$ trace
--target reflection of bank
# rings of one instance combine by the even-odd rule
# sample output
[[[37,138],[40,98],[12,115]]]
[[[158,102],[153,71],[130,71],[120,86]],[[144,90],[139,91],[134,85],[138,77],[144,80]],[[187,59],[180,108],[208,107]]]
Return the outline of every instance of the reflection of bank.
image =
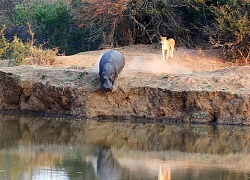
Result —
[[[158,180],[171,180],[171,175],[170,164],[162,164],[160,167],[158,178]]]
[[[97,159],[96,157],[89,156],[87,160],[91,161],[92,165],[94,168],[99,179],[102,180],[119,180],[121,177],[122,173],[122,169],[120,165],[114,156],[111,149],[100,149],[99,152]]]

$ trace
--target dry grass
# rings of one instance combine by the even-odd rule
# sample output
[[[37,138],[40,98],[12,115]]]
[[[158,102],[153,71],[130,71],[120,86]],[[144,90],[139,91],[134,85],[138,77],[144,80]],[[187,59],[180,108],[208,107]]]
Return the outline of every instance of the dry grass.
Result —
[[[31,37],[31,40],[24,42],[16,36],[14,36],[12,42],[8,42],[5,38],[4,34],[4,30],[6,29],[5,25],[3,28],[0,32],[1,37],[0,42],[1,46],[0,47],[0,58],[2,57],[12,59],[9,64],[10,66],[21,65],[40,65],[44,66],[48,65],[52,65],[56,63],[56,57],[58,53],[58,48],[50,49],[44,49],[42,45],[36,46],[34,44],[35,40],[34,38],[34,34],[31,28],[31,26],[28,22],[29,33]]]

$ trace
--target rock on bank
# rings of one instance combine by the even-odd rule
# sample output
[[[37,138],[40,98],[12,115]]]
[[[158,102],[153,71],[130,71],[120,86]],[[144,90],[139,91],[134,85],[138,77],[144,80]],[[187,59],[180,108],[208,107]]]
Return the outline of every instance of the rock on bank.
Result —
[[[175,76],[167,75],[155,75],[140,73],[122,75],[118,79],[118,90],[106,93],[101,90],[98,74],[84,69],[69,69],[46,67],[21,66],[19,67],[4,67],[0,68],[0,110],[9,112],[13,111],[18,112],[31,112],[55,115],[71,115],[90,118],[100,118],[130,120],[145,120],[178,122],[201,123],[235,124],[240,125],[250,125],[250,67],[246,66],[240,67]]]

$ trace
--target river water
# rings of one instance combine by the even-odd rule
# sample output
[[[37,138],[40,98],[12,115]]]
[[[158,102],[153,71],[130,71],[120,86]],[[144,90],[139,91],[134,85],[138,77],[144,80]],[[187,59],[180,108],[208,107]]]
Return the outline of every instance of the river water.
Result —
[[[250,180],[250,127],[200,125],[130,122],[118,122],[63,118],[31,116],[9,115],[0,115],[0,180],[118,180],[206,180]]]

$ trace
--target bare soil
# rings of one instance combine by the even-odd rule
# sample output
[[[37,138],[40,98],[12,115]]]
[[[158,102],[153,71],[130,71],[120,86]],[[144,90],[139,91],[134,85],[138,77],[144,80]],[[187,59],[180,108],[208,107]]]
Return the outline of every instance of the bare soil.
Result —
[[[248,68],[242,68],[237,64],[223,60],[222,50],[214,49],[209,50],[193,49],[188,49],[181,47],[177,48],[174,53],[174,58],[169,58],[169,60],[162,60],[161,49],[157,49],[152,45],[131,45],[131,46],[116,48],[115,49],[119,51],[125,56],[126,62],[125,66],[117,81],[117,85],[124,85],[140,87],[149,86],[160,87],[184,91],[191,90],[207,90],[211,91],[226,90],[234,92],[240,92],[250,90],[250,85],[247,81],[249,77],[248,74]],[[60,56],[55,67],[63,68],[84,69],[93,74],[95,78],[99,78],[98,71],[99,73],[98,64],[99,60],[103,53],[107,51],[107,49],[102,50],[92,51],[79,53],[71,56]],[[54,74],[54,76],[61,75],[59,74]],[[165,82],[161,80],[165,78]],[[236,70],[237,67],[241,69]],[[58,77],[59,79],[64,77]]]
[[[117,48],[113,48],[119,51],[125,56],[126,62],[125,66],[122,72],[118,77],[122,77],[117,83],[124,81],[127,79],[133,79],[133,84],[143,84],[143,81],[147,81],[149,83],[154,83],[155,79],[153,77],[151,82],[149,77],[155,76],[166,77],[176,77],[183,74],[190,74],[198,72],[202,72],[218,70],[225,69],[231,67],[237,66],[236,64],[225,61],[223,59],[221,50],[200,50],[188,49],[181,47],[177,48],[174,53],[174,58],[170,59],[166,61],[162,59],[161,51],[158,47],[158,49],[152,45],[143,45],[134,45],[123,47]],[[99,60],[103,53],[109,49],[103,49],[105,50],[100,50],[84,52],[69,56],[58,56],[56,64],[46,68],[53,68],[53,78],[46,83],[53,83],[53,79],[56,80],[65,78],[62,73],[57,73],[57,70],[66,69],[86,70],[91,73],[98,77],[98,64]],[[41,77],[37,76],[37,77],[25,70],[23,72],[28,79],[32,79],[35,81],[39,80]],[[4,67],[8,67],[8,61],[0,61],[0,65],[4,71]],[[11,67],[12,71],[19,69],[18,71],[23,71],[16,67]],[[30,66],[33,67],[40,68],[37,66]]]
[[[188,49],[181,47],[177,48],[174,53],[174,58],[167,61],[162,60],[161,50],[156,48],[151,45],[132,45],[127,47],[113,48],[124,54],[126,61],[126,65],[124,70],[138,72],[147,72],[156,74],[173,73],[179,73],[196,72],[208,71],[222,69],[234,66],[236,65],[223,60],[221,50],[200,50]],[[108,50],[101,50],[84,52],[69,56],[62,56],[58,57],[58,63],[54,66],[61,67],[76,67],[93,68],[97,68],[96,65],[102,54],[107,51]]]

